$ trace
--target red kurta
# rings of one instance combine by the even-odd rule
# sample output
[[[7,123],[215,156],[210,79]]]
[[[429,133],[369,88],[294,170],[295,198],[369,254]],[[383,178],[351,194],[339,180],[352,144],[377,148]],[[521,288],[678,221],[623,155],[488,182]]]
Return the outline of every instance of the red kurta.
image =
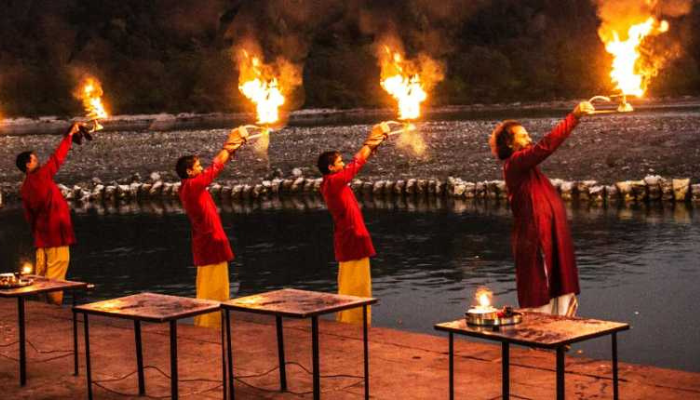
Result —
[[[53,179],[62,164],[65,160],[72,144],[72,137],[66,135],[47,163],[32,172],[27,174],[20,191],[26,219],[30,223],[35,247],[42,248],[58,247],[71,245],[76,242],[73,230],[69,207]]]
[[[553,298],[570,293],[580,293],[578,276],[573,247],[564,204],[556,190],[545,175],[536,167],[556,150],[570,134],[578,123],[576,117],[570,114],[534,146],[516,152],[504,163],[504,173],[509,199],[514,217],[514,225],[512,235],[512,246],[515,260],[518,298],[521,307],[538,307],[546,304]]]
[[[182,204],[191,223],[192,249],[195,266],[203,266],[231,260],[234,256],[227,236],[223,229],[217,208],[210,194],[206,189],[223,169],[225,165],[215,158],[211,166],[195,177],[182,180],[179,195]]]
[[[334,222],[334,241],[335,257],[338,262],[342,262],[370,257],[376,254],[372,241],[364,223],[363,217],[354,194],[349,185],[352,180],[365,164],[366,160],[354,158],[342,171],[324,176],[320,189]]]

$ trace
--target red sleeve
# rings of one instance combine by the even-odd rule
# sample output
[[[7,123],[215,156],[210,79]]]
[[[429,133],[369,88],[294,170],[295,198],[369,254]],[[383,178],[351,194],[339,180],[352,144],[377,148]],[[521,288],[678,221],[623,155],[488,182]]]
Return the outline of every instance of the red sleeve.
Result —
[[[334,182],[338,182],[339,185],[345,185],[351,182],[353,178],[357,175],[365,164],[367,160],[356,157],[354,157],[352,161],[347,164],[342,171],[338,172],[334,177]]]
[[[570,114],[562,121],[548,134],[540,140],[537,144],[526,149],[515,152],[511,157],[509,162],[511,166],[519,170],[526,170],[534,167],[545,160],[548,157],[563,143],[577,125],[579,121],[573,114]]]
[[[226,164],[221,163],[218,158],[214,158],[212,165],[205,169],[201,174],[194,178],[190,178],[192,183],[190,184],[196,189],[203,189],[210,185],[214,180],[221,172]]]
[[[58,171],[60,167],[64,162],[71,147],[72,141],[72,136],[66,135],[60,143],[56,149],[54,153],[50,158],[41,168],[46,170],[50,176],[54,176]]]

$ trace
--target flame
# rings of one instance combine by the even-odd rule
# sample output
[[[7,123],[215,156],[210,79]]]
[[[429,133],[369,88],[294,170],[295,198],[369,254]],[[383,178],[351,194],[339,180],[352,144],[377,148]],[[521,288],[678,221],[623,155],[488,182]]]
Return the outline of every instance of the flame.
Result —
[[[82,101],[88,119],[93,120],[108,118],[108,114],[102,102],[103,90],[100,81],[93,77],[87,77],[84,78],[80,84],[80,88],[75,96]]]
[[[485,309],[491,308],[491,301],[493,294],[491,291],[485,288],[481,288],[477,290],[475,297],[479,303],[478,308]]]
[[[614,56],[610,77],[623,95],[632,95],[640,97],[644,95],[650,78],[656,75],[657,71],[655,67],[643,67],[640,62],[640,46],[646,37],[650,35],[664,33],[670,28],[666,21],[659,21],[653,17],[649,17],[646,21],[629,27],[626,40],[621,40],[619,32],[613,30],[611,35],[606,35],[608,39],[604,39],[606,51]]]
[[[282,92],[276,76],[271,76],[271,68],[261,63],[260,59],[255,56],[251,56],[244,49],[242,60],[240,67],[239,90],[256,105],[257,118],[257,122],[261,124],[273,124],[279,120],[279,107],[285,103],[285,98]]]
[[[33,265],[29,262],[24,262],[20,270],[22,274],[29,274],[33,273]]]
[[[399,120],[410,120],[420,117],[420,106],[428,97],[419,73],[410,71],[414,68],[411,62],[405,61],[403,56],[398,52],[392,51],[388,46],[384,46],[387,56],[382,58],[381,64],[382,76],[380,83],[383,89],[398,101]]]

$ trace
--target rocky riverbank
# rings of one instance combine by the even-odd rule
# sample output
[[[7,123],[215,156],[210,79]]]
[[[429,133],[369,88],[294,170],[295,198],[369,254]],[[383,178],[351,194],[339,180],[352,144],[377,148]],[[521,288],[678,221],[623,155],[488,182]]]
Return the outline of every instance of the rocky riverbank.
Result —
[[[654,187],[673,186],[673,179],[690,179],[687,185],[700,184],[700,133],[697,127],[700,122],[700,111],[694,107],[640,110],[634,113],[595,116],[584,120],[559,151],[542,164],[542,169],[551,179],[561,179],[562,194],[571,186],[572,196],[585,192],[580,188],[587,180],[588,197],[610,197],[615,191],[624,198],[628,185],[634,199],[656,196]],[[408,183],[414,181],[417,193],[423,181],[427,192],[443,190],[446,194],[450,179],[473,184],[475,198],[479,195],[478,185],[502,179],[501,166],[490,153],[487,142],[488,135],[498,121],[511,116],[508,111],[502,115],[464,120],[436,120],[417,124],[427,144],[427,152],[419,158],[396,147],[396,138],[389,139],[358,176],[366,190],[385,192],[411,190]],[[205,164],[216,154],[227,134],[227,129],[205,130],[100,132],[94,141],[74,148],[55,180],[75,192],[74,186],[92,194],[98,186],[111,187],[118,193],[118,187],[132,184],[153,185],[158,181],[165,187],[178,181],[173,169],[178,155],[200,154]],[[224,188],[230,188],[230,197],[243,196],[248,185],[251,194],[274,190],[274,181],[282,186],[303,178],[303,186],[316,185],[320,176],[315,167],[317,155],[324,150],[337,149],[348,159],[359,148],[371,125],[355,124],[351,125],[293,126],[272,133],[267,157],[247,148],[241,149],[217,181]],[[47,159],[60,140],[56,135],[0,135],[0,183],[5,199],[15,197],[23,177],[14,165],[15,154],[28,149],[34,149],[42,160]],[[550,111],[557,116],[525,117],[520,119],[536,140],[550,130],[566,112]],[[688,200],[694,191],[692,187],[685,196]],[[465,185],[465,193],[470,193],[472,185]],[[483,190],[484,196],[494,196],[487,190]],[[642,186],[645,194],[639,195]]]

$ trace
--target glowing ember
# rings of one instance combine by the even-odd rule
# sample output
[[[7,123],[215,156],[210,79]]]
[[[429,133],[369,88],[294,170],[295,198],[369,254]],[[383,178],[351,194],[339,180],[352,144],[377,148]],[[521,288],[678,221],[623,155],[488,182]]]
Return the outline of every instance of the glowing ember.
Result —
[[[108,117],[108,114],[102,102],[103,90],[100,81],[93,77],[87,77],[82,80],[79,90],[73,95],[82,101],[88,120],[94,120],[103,119]]]
[[[621,41],[620,34],[616,31],[612,31],[610,35],[605,35],[608,39],[604,39],[606,51],[614,56],[610,77],[622,94],[626,95],[643,96],[650,78],[658,74],[655,67],[644,67],[640,61],[640,46],[646,37],[653,34],[659,34],[667,31],[669,27],[666,21],[659,21],[650,16],[645,22],[632,25],[628,30],[626,39]]]
[[[247,51],[243,51],[243,56],[240,63],[239,90],[256,105],[257,118],[257,122],[261,124],[271,124],[276,123],[279,119],[279,107],[285,103],[285,98],[282,93],[277,77],[272,74],[272,68],[261,63],[260,59],[255,56],[250,56]]]

